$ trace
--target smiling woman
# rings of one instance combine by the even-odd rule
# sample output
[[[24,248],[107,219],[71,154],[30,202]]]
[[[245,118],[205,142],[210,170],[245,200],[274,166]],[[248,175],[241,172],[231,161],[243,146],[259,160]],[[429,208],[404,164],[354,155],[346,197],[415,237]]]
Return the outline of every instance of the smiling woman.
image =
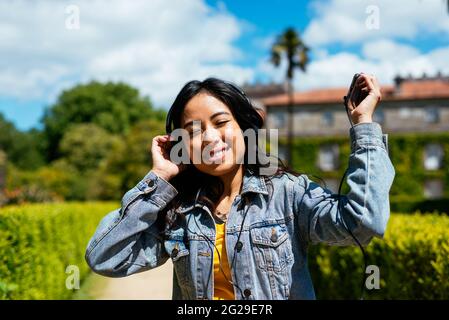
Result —
[[[269,156],[257,146],[251,145],[242,132],[253,129],[256,136],[264,121],[243,92],[231,83],[215,78],[189,82],[181,90],[169,111],[166,121],[166,135],[154,137],[152,147],[153,168],[136,186],[125,194],[122,200],[122,207],[110,213],[102,220],[87,247],[86,260],[95,272],[109,277],[121,277],[158,267],[171,258],[174,266],[173,299],[314,299],[315,295],[307,264],[307,249],[310,244],[325,243],[335,245],[368,244],[374,236],[383,237],[389,216],[389,192],[395,172],[387,153],[379,124],[369,121],[378,102],[379,88],[375,77],[362,74],[357,85],[369,95],[356,106],[350,99],[350,111],[355,124],[350,130],[352,151],[350,155],[347,179],[350,190],[346,196],[337,195],[313,182],[304,174],[297,174],[285,166],[277,159],[277,170],[271,174],[265,174],[260,159]],[[180,163],[171,158],[171,137],[176,129],[187,130],[185,138],[178,142],[188,150],[190,163]],[[249,150],[256,150],[255,161],[250,161]],[[194,161],[195,154],[202,154],[198,161]]]

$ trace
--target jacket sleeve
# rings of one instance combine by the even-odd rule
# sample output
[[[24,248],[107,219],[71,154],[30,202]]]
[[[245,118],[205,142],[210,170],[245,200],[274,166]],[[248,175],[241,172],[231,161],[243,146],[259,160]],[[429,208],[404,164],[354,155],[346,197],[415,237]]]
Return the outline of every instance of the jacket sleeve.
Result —
[[[88,264],[95,273],[110,277],[122,277],[154,268],[163,264],[169,259],[168,255],[165,251],[160,234],[160,228],[156,220],[165,218],[159,214],[177,194],[177,190],[170,184],[162,178],[150,171],[138,184],[123,196],[120,208],[109,213],[101,220],[93,236],[88,243],[85,258]]]
[[[350,129],[351,151],[349,158],[347,181],[350,190],[347,194],[340,197],[329,190],[321,187],[316,183],[312,181],[305,175],[301,175],[293,186],[294,211],[298,219],[300,232],[304,240],[313,244],[322,242],[332,245],[351,245],[356,243],[351,234],[351,232],[362,245],[367,245],[374,236],[382,238],[385,232],[390,213],[389,192],[395,175],[395,171],[388,155],[387,135],[383,135],[379,123],[360,123]]]

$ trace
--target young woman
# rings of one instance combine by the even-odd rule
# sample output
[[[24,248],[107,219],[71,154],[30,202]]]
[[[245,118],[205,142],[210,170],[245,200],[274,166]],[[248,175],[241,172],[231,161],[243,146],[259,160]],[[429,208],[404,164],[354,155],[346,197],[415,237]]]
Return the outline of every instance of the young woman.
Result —
[[[351,106],[350,114],[354,125],[350,130],[351,145],[347,181],[350,191],[340,197],[310,180],[305,174],[292,174],[281,162],[275,172],[265,174],[259,157],[250,161],[250,151],[264,153],[243,137],[245,130],[256,130],[262,127],[264,121],[242,91],[230,83],[214,78],[186,83],[176,98],[167,117],[167,133],[181,128],[186,130],[185,140],[181,140],[187,150],[189,160],[194,160],[194,154],[202,154],[201,160],[189,164],[176,162],[170,156],[170,134],[153,138],[152,149],[153,167],[137,185],[123,196],[121,207],[103,218],[87,247],[86,258],[88,264],[95,272],[108,277],[122,277],[158,267],[171,258],[174,266],[173,299],[314,299],[315,295],[307,264],[307,249],[309,245],[323,242],[334,245],[368,244],[374,236],[383,237],[389,216],[389,192],[395,173],[387,153],[387,147],[379,124],[372,122],[373,111],[380,100],[380,89],[376,79],[363,73],[357,84],[369,95],[357,106]]]

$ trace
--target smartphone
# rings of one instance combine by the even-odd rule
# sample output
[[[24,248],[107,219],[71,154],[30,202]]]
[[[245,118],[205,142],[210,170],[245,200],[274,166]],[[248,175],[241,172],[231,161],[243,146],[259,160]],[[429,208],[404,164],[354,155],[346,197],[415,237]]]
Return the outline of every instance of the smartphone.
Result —
[[[362,75],[359,73],[357,73],[353,76],[351,84],[349,88],[346,96],[344,96],[344,103],[347,108],[348,106],[350,101],[352,101],[354,106],[358,106],[367,96],[368,92],[361,91],[361,90],[360,86],[356,84],[357,79]]]

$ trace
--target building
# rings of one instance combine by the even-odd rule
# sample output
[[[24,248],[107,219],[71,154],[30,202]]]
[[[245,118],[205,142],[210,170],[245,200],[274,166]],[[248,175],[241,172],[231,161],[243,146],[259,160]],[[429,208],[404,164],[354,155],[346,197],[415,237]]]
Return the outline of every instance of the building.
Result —
[[[430,132],[449,131],[449,78],[439,75],[435,77],[407,78],[396,77],[394,86],[381,86],[382,102],[375,111],[374,120],[382,125],[384,131],[389,133],[408,132]],[[346,135],[350,126],[343,103],[343,97],[347,92],[348,88],[343,88],[320,89],[294,93],[294,136],[323,136]],[[267,128],[279,128],[279,135],[287,135],[287,114],[288,98],[287,93],[283,93],[258,99],[265,108]]]
[[[382,101],[374,113],[374,120],[382,125],[384,133],[394,134],[411,133],[428,133],[449,132],[449,76],[444,76],[440,73],[433,77],[424,76],[417,78],[396,76],[394,85],[381,87]],[[347,93],[348,87],[319,89],[294,93],[293,109],[294,125],[293,135],[299,137],[311,137],[348,136],[350,125],[343,102],[343,98]],[[280,137],[287,135],[288,125],[288,117],[287,108],[289,101],[286,91],[276,94],[261,94],[261,86],[257,85],[259,93],[255,95],[251,90],[246,89],[247,94],[256,101],[258,106],[264,109],[265,117],[265,124],[267,129],[276,128]],[[429,141],[423,152],[423,166],[425,170],[432,171],[443,169],[444,146],[440,144]],[[336,170],[338,166],[339,150],[338,145],[326,145],[320,149],[316,165],[324,172]],[[424,182],[424,195],[429,198],[438,198],[443,196],[444,182],[439,179],[431,179]],[[280,157],[285,159],[286,151],[284,146],[279,148]],[[334,190],[339,181],[328,181]]]

